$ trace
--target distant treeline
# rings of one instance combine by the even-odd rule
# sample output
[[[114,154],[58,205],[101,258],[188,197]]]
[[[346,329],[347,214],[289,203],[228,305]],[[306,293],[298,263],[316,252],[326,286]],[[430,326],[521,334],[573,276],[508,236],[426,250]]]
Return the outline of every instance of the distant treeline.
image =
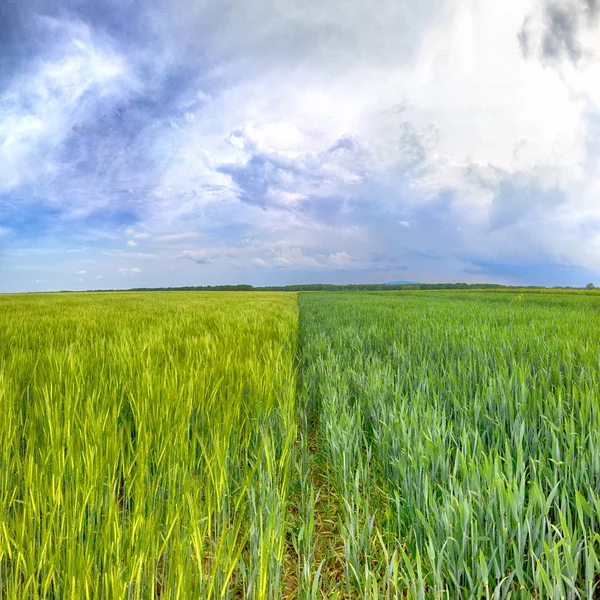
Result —
[[[581,288],[569,287],[558,287],[548,288],[541,286],[511,286],[487,283],[477,283],[473,284],[463,283],[410,283],[406,284],[349,284],[345,285],[325,284],[301,284],[281,286],[268,286],[256,287],[247,284],[233,285],[203,286],[192,286],[149,288],[132,288],[126,291],[138,292],[143,291],[212,291],[216,292],[265,291],[296,292],[301,291],[372,291],[415,290],[486,290],[509,291],[550,291],[554,292],[567,291],[582,291]],[[98,291],[125,291],[123,290],[94,290]],[[584,290],[593,293],[597,290]]]

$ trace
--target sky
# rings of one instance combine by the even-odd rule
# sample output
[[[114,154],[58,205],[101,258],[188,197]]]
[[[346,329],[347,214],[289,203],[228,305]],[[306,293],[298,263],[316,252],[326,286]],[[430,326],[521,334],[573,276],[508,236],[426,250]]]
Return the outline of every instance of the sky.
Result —
[[[600,0],[200,0],[1,0],[0,5],[0,292],[233,284],[272,285],[325,282],[447,281],[582,286],[600,279]]]

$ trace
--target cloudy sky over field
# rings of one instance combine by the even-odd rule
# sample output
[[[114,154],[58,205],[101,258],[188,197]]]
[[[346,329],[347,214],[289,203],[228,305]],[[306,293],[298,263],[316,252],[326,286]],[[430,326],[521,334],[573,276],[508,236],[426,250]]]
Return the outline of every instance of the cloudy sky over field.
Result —
[[[104,288],[232,283],[281,284],[307,282],[458,281],[575,285],[600,280],[600,0],[235,0],[4,0],[0,4],[0,291]]]

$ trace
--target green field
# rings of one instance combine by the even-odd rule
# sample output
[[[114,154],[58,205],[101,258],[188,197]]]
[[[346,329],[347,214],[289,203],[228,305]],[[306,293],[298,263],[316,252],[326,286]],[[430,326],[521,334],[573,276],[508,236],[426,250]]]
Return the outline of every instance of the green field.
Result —
[[[27,598],[159,598],[277,597],[282,575],[292,452],[297,428],[294,397],[297,308],[295,296],[268,294],[103,294],[0,297],[0,598],[23,600]]]
[[[600,298],[594,295],[487,292],[209,293],[184,292],[0,296],[0,599],[291,598],[595,598],[600,575]]]
[[[300,342],[303,372],[302,402],[308,404],[308,425],[318,441],[316,459],[323,477],[320,488],[331,496],[324,507],[335,527],[327,529],[329,552],[323,553],[331,579],[323,588],[342,591],[347,597],[478,598],[557,598],[594,597],[600,551],[600,449],[599,362],[600,302],[594,297],[463,293],[385,294],[300,295]]]

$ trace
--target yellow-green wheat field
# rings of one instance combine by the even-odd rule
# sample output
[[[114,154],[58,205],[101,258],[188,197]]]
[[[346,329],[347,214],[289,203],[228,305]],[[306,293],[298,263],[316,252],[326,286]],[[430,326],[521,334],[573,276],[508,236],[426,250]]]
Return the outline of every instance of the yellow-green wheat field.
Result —
[[[67,294],[0,297],[0,599],[17,600],[29,598],[118,599],[148,598],[275,597],[281,584],[291,449],[296,437],[294,353],[296,349],[297,303],[293,294],[124,293],[116,294]]]

